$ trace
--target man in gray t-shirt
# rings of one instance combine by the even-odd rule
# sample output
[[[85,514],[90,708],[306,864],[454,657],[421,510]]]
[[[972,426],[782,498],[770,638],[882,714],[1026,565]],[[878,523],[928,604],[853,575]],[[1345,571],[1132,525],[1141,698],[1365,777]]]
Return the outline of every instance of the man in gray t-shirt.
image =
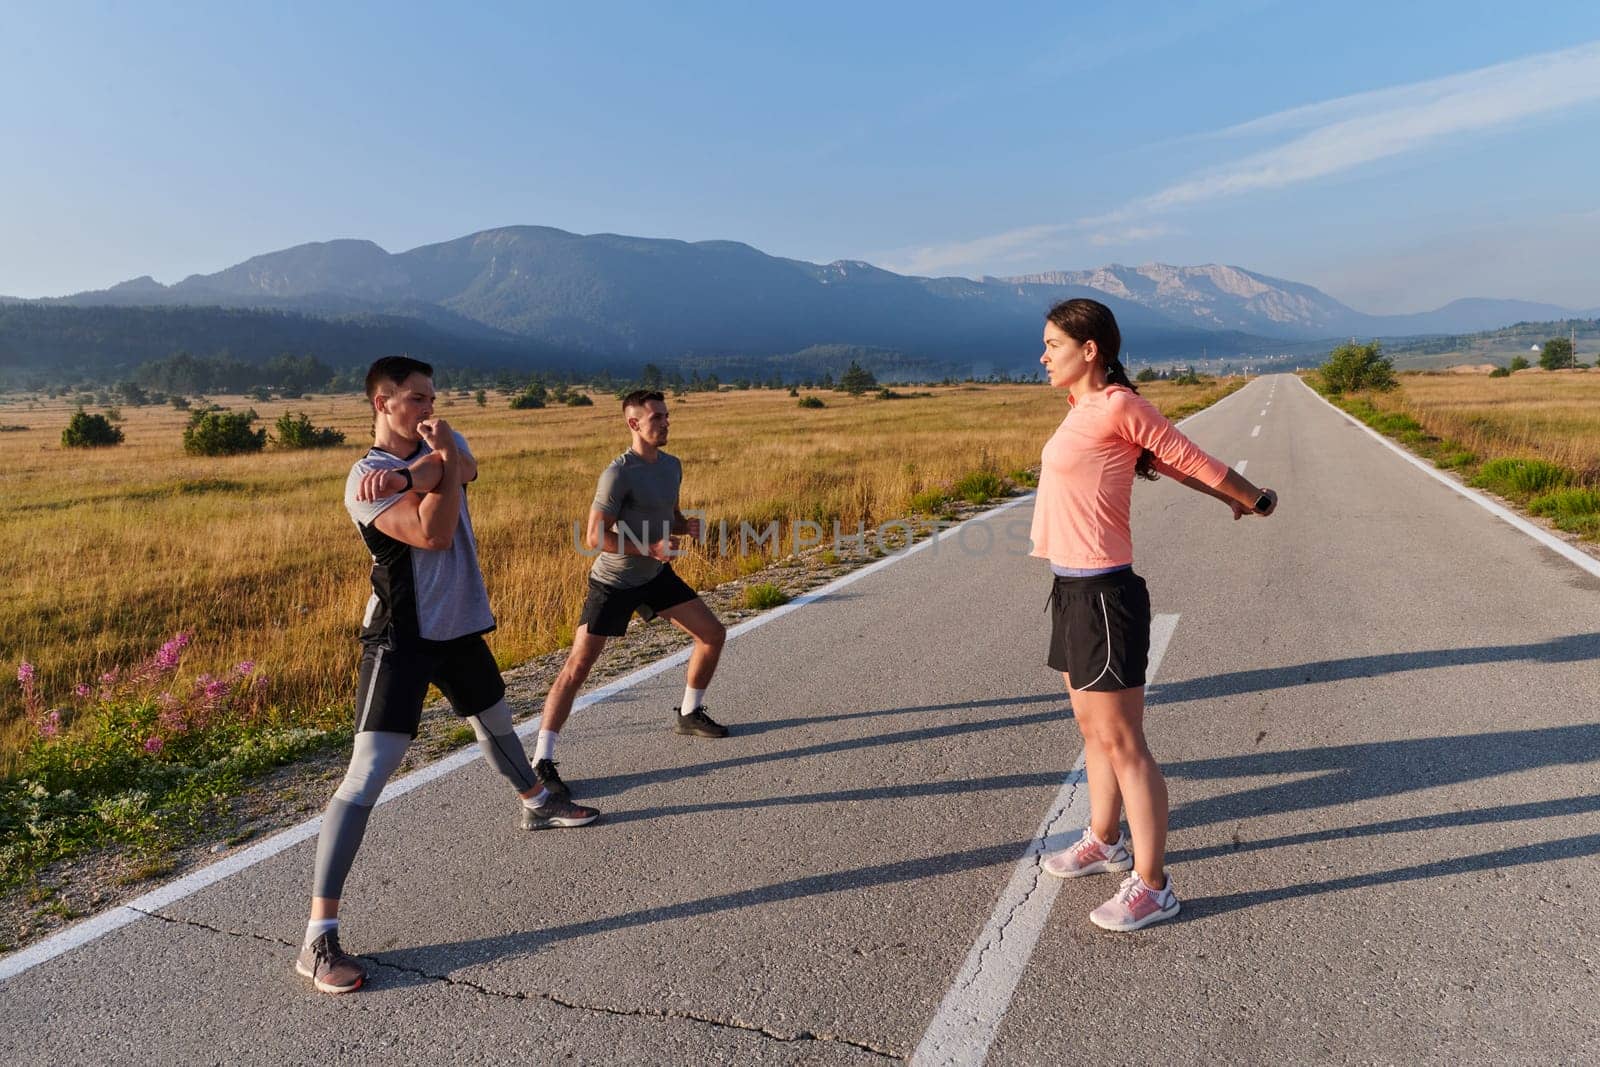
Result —
[[[685,518],[678,506],[683,469],[677,458],[661,451],[667,441],[670,421],[663,394],[639,389],[623,399],[623,412],[631,439],[630,448],[611,463],[601,475],[588,519],[586,543],[599,553],[590,571],[589,589],[570,654],[546,698],[534,765],[542,784],[553,792],[567,788],[555,771],[554,746],[578,692],[609,638],[623,635],[635,611],[647,619],[660,615],[694,638],[684,697],[674,716],[674,733],[714,739],[727,736],[727,729],[707,716],[702,701],[719,659],[726,630],[696,593],[675,574],[669,562],[674,535],[700,536],[700,520]]]

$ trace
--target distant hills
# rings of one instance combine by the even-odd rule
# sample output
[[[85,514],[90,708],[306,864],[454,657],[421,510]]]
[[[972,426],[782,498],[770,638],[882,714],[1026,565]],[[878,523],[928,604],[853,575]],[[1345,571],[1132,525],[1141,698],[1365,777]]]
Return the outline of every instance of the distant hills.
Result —
[[[1369,317],[1313,288],[1225,265],[1117,267],[978,280],[903,276],[857,260],[818,264],[772,256],[737,241],[687,242],[520,226],[495,229],[394,254],[362,239],[313,243],[260,255],[211,275],[192,275],[170,286],[145,277],[69,297],[0,303],[0,368],[86,366],[159,358],[181,348],[202,356],[221,346],[240,359],[264,346],[299,345],[332,365],[347,365],[384,346],[437,353],[435,358],[513,367],[637,367],[645,363],[762,368],[792,378],[855,351],[909,376],[1033,369],[1044,310],[1066,296],[1092,296],[1114,308],[1134,362],[1309,352],[1326,338],[1472,332],[1521,320],[1567,318],[1566,309],[1512,301],[1462,300],[1422,315]],[[139,322],[140,344],[112,354],[116,329],[109,309],[150,309]],[[76,313],[92,309],[100,316],[92,327]]]

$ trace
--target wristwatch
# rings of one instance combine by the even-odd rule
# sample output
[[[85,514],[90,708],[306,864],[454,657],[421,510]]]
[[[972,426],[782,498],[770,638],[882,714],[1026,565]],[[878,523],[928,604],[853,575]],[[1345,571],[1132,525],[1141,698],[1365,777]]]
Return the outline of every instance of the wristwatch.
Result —
[[[404,466],[397,469],[397,473],[402,474],[405,480],[405,484],[403,488],[400,492],[410,491],[414,485],[412,473],[409,467]]]
[[[1271,509],[1273,502],[1271,495],[1267,490],[1263,489],[1258,496],[1253,506],[1252,510],[1257,514],[1264,514]]]

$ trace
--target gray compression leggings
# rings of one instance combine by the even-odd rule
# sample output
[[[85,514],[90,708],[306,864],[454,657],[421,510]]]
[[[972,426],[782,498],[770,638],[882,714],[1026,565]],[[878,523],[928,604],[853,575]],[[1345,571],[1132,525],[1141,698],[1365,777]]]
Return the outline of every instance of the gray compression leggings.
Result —
[[[367,731],[356,733],[351,762],[323,817],[315,865],[313,897],[340,899],[345,881],[362,840],[370,813],[387,781],[400,764],[412,738],[406,733]],[[485,759],[521,793],[534,788],[537,781],[519,738],[513,732],[511,711],[503,700],[481,714],[469,717]]]

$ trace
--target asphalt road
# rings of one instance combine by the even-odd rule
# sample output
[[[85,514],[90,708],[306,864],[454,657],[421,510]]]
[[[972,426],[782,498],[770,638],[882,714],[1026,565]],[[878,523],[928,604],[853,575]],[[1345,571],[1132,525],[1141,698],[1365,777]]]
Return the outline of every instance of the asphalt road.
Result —
[[[1041,822],[1078,820],[1083,798],[1070,784],[1081,747],[1058,678],[1045,667],[1047,567],[1025,555],[1029,503],[1007,509],[733,638],[707,702],[737,733],[714,743],[669,733],[682,670],[667,670],[575,715],[561,741],[562,772],[606,817],[589,829],[522,833],[514,796],[478,761],[379,807],[346,892],[343,940],[372,963],[368,988],[344,998],[316,994],[290,968],[304,923],[314,842],[308,840],[0,983],[0,1059],[7,1063],[870,1063],[913,1056],[925,1063],[1570,1063],[1600,1060],[1600,773],[1599,580],[1409,465],[1286,375],[1258,380],[1184,427],[1202,446],[1283,494],[1279,515],[1233,523],[1224,506],[1167,482],[1135,488],[1136,563],[1171,634],[1150,694],[1149,736],[1172,790],[1171,870],[1184,910],[1177,920],[1127,936],[1098,931],[1086,915],[1116,888],[1114,875],[1045,886],[1032,868]]]

